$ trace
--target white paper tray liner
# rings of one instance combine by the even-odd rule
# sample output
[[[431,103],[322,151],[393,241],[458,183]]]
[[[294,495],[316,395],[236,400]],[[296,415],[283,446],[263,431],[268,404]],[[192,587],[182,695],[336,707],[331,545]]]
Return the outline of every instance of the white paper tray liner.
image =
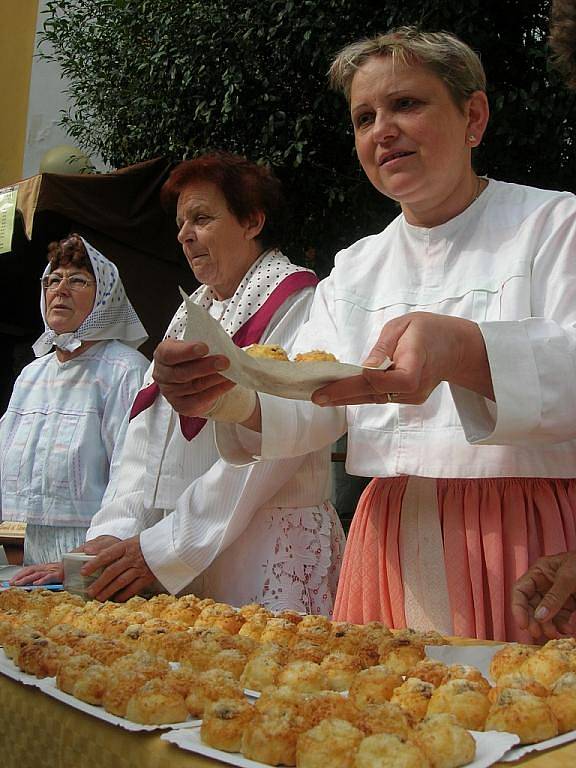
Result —
[[[489,668],[492,656],[505,645],[478,646],[472,645],[468,646],[426,646],[426,655],[430,657],[448,664],[465,664],[477,667],[487,679],[491,680],[489,673]],[[516,746],[500,759],[504,762],[515,762],[531,752],[542,751],[576,740],[576,731],[571,731],[559,736],[531,745]]]
[[[245,758],[239,753],[229,753],[211,747],[202,743],[200,736],[200,729],[192,729],[184,731],[172,731],[162,735],[161,739],[176,745],[182,749],[216,759],[226,763],[244,768],[259,768],[264,764]],[[487,768],[500,759],[518,740],[517,736],[506,733],[491,732],[485,733],[471,732],[476,742],[476,759],[468,764],[467,768]]]
[[[316,362],[298,363],[252,357],[236,345],[217,321],[212,318],[208,312],[194,303],[183,293],[187,309],[187,321],[183,339],[187,341],[201,341],[208,346],[210,355],[220,354],[226,356],[230,361],[230,367],[221,374],[227,378],[250,389],[290,399],[309,400],[315,390],[334,381],[362,374],[362,366],[336,362]],[[391,366],[391,361],[387,359],[379,368],[383,370]]]

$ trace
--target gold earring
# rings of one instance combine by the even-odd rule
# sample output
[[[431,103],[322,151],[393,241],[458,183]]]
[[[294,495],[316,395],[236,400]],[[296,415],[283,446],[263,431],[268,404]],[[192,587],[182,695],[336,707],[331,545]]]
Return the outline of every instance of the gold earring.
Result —
[[[476,141],[476,139],[475,135],[469,135],[468,137],[468,141],[471,143],[475,141]]]

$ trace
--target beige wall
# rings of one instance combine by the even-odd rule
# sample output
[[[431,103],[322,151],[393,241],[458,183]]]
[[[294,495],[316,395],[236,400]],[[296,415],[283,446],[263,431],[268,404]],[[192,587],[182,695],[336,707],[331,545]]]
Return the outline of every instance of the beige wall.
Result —
[[[26,133],[31,68],[34,48],[38,0],[0,0],[0,124],[0,188],[20,180],[22,172]]]

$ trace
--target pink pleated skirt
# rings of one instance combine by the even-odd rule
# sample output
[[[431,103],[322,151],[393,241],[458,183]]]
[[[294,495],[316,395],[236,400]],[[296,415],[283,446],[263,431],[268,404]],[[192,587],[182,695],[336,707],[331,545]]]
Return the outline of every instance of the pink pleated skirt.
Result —
[[[449,603],[454,635],[508,641],[531,642],[530,636],[516,627],[511,613],[511,590],[515,581],[538,557],[576,548],[576,479],[493,478],[489,479],[444,479],[435,481]],[[408,477],[373,479],[361,497],[349,533],[339,582],[334,614],[336,620],[358,623],[379,620],[394,628],[406,627],[405,604],[402,577],[402,548],[400,542],[400,527],[403,498]]]

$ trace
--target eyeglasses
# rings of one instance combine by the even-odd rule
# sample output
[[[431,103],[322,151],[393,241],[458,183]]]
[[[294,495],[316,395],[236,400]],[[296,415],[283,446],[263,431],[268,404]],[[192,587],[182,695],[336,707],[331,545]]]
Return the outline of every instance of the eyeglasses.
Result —
[[[51,274],[40,279],[43,287],[46,291],[56,291],[65,281],[70,291],[80,291],[91,285],[95,284],[95,281],[78,276],[63,277],[56,274]]]

